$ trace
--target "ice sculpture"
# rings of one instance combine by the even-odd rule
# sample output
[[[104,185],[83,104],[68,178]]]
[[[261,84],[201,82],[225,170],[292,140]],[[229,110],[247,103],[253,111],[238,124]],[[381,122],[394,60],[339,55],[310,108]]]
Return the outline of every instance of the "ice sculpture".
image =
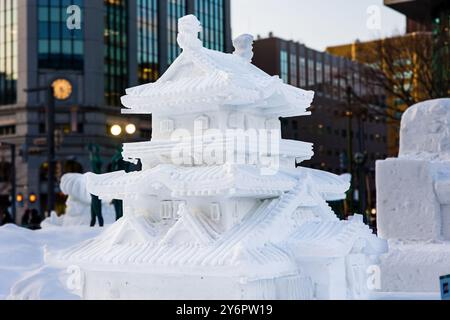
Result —
[[[450,273],[450,99],[438,99],[420,103],[409,108],[402,117],[399,157],[377,162],[377,186],[378,228],[380,237],[389,239],[390,253],[382,259],[382,285],[384,291],[419,292],[439,292],[439,277]]]
[[[123,156],[126,161],[136,162],[139,158],[143,168],[140,172],[88,175],[88,191],[104,199],[123,199],[125,216],[98,237],[64,251],[47,253],[47,262],[60,266],[78,266],[80,270],[79,282],[82,298],[145,299],[330,299],[363,298],[367,296],[367,269],[386,248],[385,242],[377,238],[357,215],[349,221],[339,221],[325,200],[343,199],[350,185],[340,177],[321,171],[295,167],[295,161],[310,159],[313,155],[311,143],[282,140],[279,117],[307,115],[314,93],[284,84],[279,77],[272,77],[251,64],[252,51],[251,36],[243,35],[234,42],[237,46],[235,54],[227,54],[203,48],[197,36],[202,27],[196,17],[189,15],[180,19],[178,40],[182,53],[157,82],[128,89],[122,101],[126,109],[122,113],[153,114],[153,137],[151,142],[124,144]]]

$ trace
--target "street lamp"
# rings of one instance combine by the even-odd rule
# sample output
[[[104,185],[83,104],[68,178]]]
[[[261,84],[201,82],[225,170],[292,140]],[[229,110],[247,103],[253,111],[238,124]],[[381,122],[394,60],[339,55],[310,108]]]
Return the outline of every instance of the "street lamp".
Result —
[[[119,137],[125,130],[125,133],[129,135],[133,135],[136,133],[137,129],[135,125],[131,123],[130,123],[125,126],[124,131],[121,125],[117,124],[112,125],[110,128],[110,134],[115,137]]]
[[[33,193],[29,194],[29,201],[32,205],[33,204],[37,202],[37,195]]]
[[[110,132],[113,136],[117,136],[116,137],[121,135],[122,131],[122,129],[120,125],[114,125],[110,127]]]
[[[47,92],[47,104],[46,108],[47,124],[47,142],[48,146],[47,150],[48,174],[48,200],[47,209],[49,216],[55,207],[55,173],[56,169],[55,152],[55,99],[61,100],[65,100],[69,99],[73,91],[71,83],[65,79],[56,79],[50,84],[45,86],[27,89],[24,89],[24,92]]]
[[[125,129],[125,131],[128,133],[126,134],[132,135],[136,133],[136,126],[133,124],[128,124]]]

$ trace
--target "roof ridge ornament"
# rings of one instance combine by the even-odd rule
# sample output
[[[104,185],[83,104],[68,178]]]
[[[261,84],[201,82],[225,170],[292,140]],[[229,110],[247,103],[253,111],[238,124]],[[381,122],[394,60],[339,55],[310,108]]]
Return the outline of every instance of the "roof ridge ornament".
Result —
[[[233,40],[233,45],[235,49],[234,54],[239,56],[245,60],[249,62],[251,62],[254,55],[253,48],[253,44],[254,38],[252,35],[248,34],[243,34]]]
[[[202,42],[198,37],[198,33],[202,32],[201,24],[197,17],[191,14],[181,17],[178,21],[178,29],[179,31],[177,39],[178,44],[183,50],[190,49],[194,49],[192,50],[198,49],[202,47]]]

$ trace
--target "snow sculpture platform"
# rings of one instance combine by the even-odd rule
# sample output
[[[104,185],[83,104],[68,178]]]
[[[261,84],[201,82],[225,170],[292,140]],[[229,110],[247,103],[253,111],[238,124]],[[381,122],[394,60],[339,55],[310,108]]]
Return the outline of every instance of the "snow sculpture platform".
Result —
[[[154,134],[151,142],[125,144],[123,152],[124,160],[142,162],[143,171],[130,173],[118,172],[102,175],[88,174],[88,191],[104,200],[123,199],[125,215],[101,235],[67,250],[48,252],[45,261],[58,267],[75,266],[79,268],[78,294],[86,299],[331,299],[362,298],[367,297],[367,267],[375,263],[378,255],[386,251],[386,243],[376,237],[357,215],[349,221],[339,221],[325,201],[343,199],[350,184],[337,176],[326,172],[303,168],[295,169],[295,161],[310,159],[313,155],[311,143],[282,140],[279,117],[307,115],[314,94],[285,84],[277,77],[271,77],[252,64],[252,36],[244,35],[235,40],[236,52],[232,55],[205,49],[198,38],[200,23],[193,15],[180,18],[178,40],[182,53],[157,82],[129,89],[122,99],[126,113],[153,114]]]
[[[377,162],[377,180],[378,224],[379,237],[389,240],[389,254],[382,258],[382,282],[384,291],[403,292],[439,292],[439,277],[450,273],[450,99],[438,99],[417,104],[408,109],[403,116],[401,124],[400,157]]]

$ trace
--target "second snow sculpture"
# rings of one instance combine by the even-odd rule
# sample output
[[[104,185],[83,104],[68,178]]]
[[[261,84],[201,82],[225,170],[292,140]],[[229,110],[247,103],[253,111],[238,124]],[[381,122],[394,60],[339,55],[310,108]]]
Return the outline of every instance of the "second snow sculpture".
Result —
[[[383,290],[395,292],[439,292],[439,277],[450,273],[450,104],[450,99],[437,99],[419,103],[411,107],[404,113],[401,123],[400,152],[398,157],[377,162],[377,217],[379,236],[389,240],[390,253],[382,258]]]
[[[66,203],[66,210],[65,214],[59,217],[54,213],[42,223],[42,227],[45,228],[51,226],[59,226],[63,227],[78,226],[89,226],[91,218],[90,212],[91,210],[91,196],[86,187],[87,181],[87,174],[72,173],[68,173],[62,176],[60,186],[62,192],[68,196]],[[109,203],[103,203],[103,217],[106,224],[111,224],[115,221],[114,216],[114,209]]]
[[[386,248],[358,216],[349,221],[339,221],[325,201],[344,198],[349,184],[333,174],[305,168],[295,169],[295,161],[310,159],[313,155],[311,143],[282,140],[279,117],[306,115],[314,94],[285,84],[277,77],[272,77],[251,64],[251,36],[245,35],[235,40],[236,50],[235,54],[226,54],[204,48],[198,38],[200,23],[193,15],[180,18],[178,42],[183,52],[157,82],[129,89],[122,101],[126,108],[123,113],[153,114],[154,134],[151,142],[125,144],[123,154],[125,160],[142,163],[143,171],[130,173],[120,172],[88,176],[88,191],[104,199],[123,199],[125,216],[98,237],[68,250],[50,253],[46,260],[57,265],[78,265],[81,271],[79,280],[83,298],[152,299],[327,299],[364,298],[367,293],[367,269]]]

